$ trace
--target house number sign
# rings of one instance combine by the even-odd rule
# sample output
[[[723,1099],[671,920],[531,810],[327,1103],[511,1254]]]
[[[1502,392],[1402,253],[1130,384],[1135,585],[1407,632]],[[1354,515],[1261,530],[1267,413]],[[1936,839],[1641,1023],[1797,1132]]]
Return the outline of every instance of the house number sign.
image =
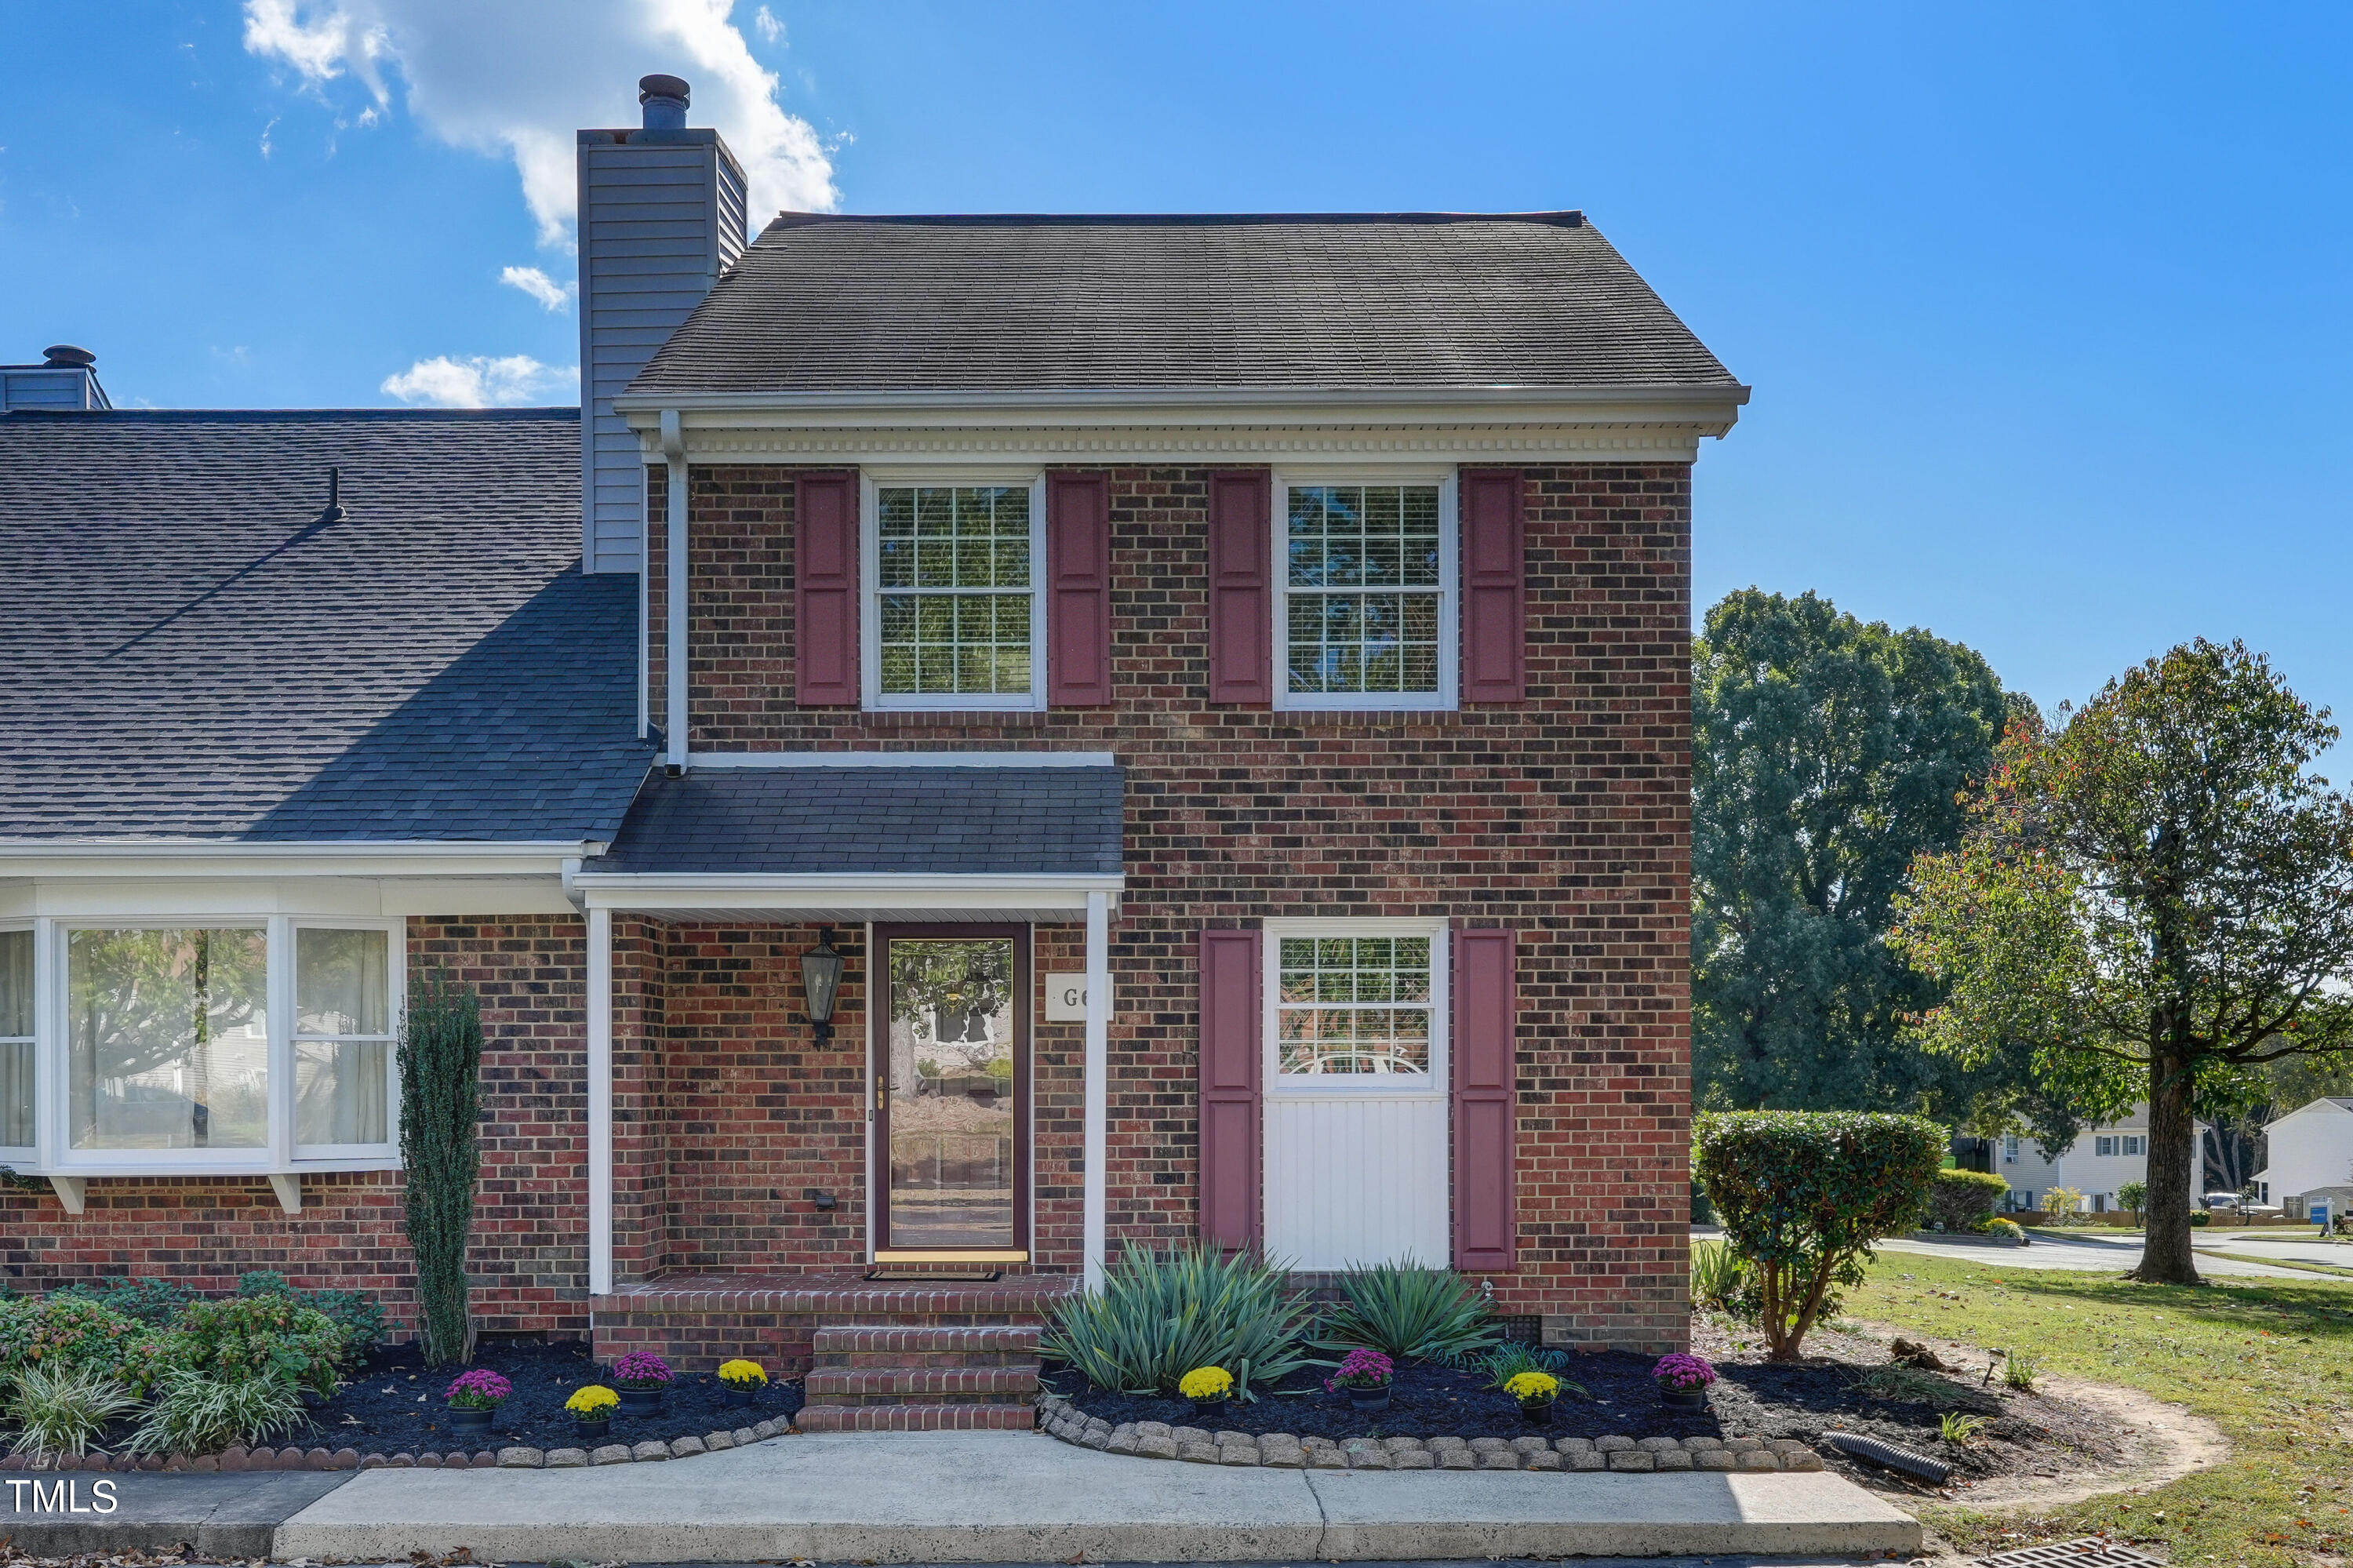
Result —
[[[1086,1015],[1086,975],[1082,972],[1050,973],[1046,976],[1046,996],[1045,1021],[1049,1022],[1084,1022]]]

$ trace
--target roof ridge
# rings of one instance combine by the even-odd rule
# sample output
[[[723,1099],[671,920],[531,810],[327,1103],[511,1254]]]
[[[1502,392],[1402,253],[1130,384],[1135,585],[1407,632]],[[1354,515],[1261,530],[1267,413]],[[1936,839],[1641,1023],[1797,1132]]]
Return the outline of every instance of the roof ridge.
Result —
[[[1332,225],[1493,223],[1537,223],[1566,228],[1585,227],[1586,219],[1581,208],[1514,212],[1389,211],[1384,212],[1119,213],[857,214],[782,211],[769,223],[768,228],[861,223],[920,226],[988,227],[1046,226],[1140,226],[1203,227],[1302,224]]]

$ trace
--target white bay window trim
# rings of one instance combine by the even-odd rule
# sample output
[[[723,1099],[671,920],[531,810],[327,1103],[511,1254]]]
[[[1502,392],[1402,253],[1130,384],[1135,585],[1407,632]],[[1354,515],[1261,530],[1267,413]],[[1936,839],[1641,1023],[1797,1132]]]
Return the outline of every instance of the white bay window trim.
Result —
[[[869,711],[958,712],[963,711],[1043,711],[1048,705],[1045,476],[1042,467],[1026,463],[1017,468],[917,470],[863,468],[860,474],[860,657],[863,707]],[[1019,694],[883,693],[881,669],[881,491],[902,489],[1025,488],[1029,491],[1030,636],[1030,691]]]
[[[36,1020],[32,1035],[13,1033],[5,1016],[0,1016],[0,1053],[15,1060],[0,1060],[0,1096],[8,1097],[8,1102],[0,1102],[0,1164],[17,1166],[33,1160],[37,1145],[32,1128],[37,1115],[37,1099],[32,1087],[37,1076],[29,1058],[38,1033]],[[39,960],[35,923],[29,920],[0,921],[0,936],[31,937],[34,942],[33,973],[37,977]],[[25,1113],[26,1139],[22,1141],[5,1135],[13,1129],[20,1110]],[[20,1094],[25,1097],[19,1103],[14,1098]]]
[[[92,1177],[183,1176],[270,1176],[290,1213],[299,1201],[299,1184],[276,1180],[312,1172],[398,1169],[398,1082],[395,1048],[406,991],[406,919],[399,917],[188,913],[114,917],[96,914],[35,919],[34,1148],[0,1150],[0,1160],[24,1174],[54,1177],[62,1198],[79,1199],[80,1181]],[[251,1148],[79,1149],[72,1147],[72,1067],[68,1006],[71,937],[77,931],[257,929],[265,933],[266,1142]],[[385,939],[385,1140],[375,1143],[305,1146],[296,1144],[296,946],[301,929],[378,930]]]
[[[1459,707],[1460,533],[1456,471],[1451,468],[1365,466],[1340,468],[1285,468],[1273,471],[1271,512],[1271,543],[1273,708],[1277,711],[1451,711]],[[1291,690],[1290,641],[1290,497],[1292,490],[1335,486],[1395,486],[1434,487],[1438,490],[1439,561],[1436,687],[1430,692],[1294,693]]]

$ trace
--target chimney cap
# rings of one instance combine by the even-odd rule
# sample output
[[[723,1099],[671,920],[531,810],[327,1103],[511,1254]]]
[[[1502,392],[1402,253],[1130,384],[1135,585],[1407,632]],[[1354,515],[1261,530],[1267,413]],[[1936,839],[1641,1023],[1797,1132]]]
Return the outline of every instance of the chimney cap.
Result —
[[[681,78],[666,74],[650,74],[640,78],[640,104],[656,98],[673,98],[683,103],[691,102],[689,83]]]
[[[87,368],[94,366],[96,362],[95,354],[72,344],[54,344],[43,350],[46,363],[49,366]]]

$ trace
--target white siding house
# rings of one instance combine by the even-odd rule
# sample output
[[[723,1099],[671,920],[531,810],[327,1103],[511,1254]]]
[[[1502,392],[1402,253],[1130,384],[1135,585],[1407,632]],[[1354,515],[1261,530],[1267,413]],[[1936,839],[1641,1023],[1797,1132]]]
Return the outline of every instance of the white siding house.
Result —
[[[2303,1217],[2302,1199],[2318,1191],[2353,1185],[2353,1096],[2318,1098],[2270,1122],[2265,1128],[2268,1165],[2255,1175],[2260,1202],[2280,1205],[2293,1218]]]
[[[2085,1129],[2071,1148],[2054,1159],[2045,1159],[2031,1135],[2006,1137],[1996,1140],[1992,1169],[2009,1181],[2008,1207],[2014,1210],[2040,1209],[2052,1188],[2072,1188],[2083,1194],[2086,1210],[2098,1213],[2123,1207],[2116,1194],[2126,1182],[2146,1182],[2147,1174],[2147,1114],[2144,1104],[2118,1122]],[[2194,1146],[2190,1160],[2192,1204],[2201,1199],[2202,1163]]]

